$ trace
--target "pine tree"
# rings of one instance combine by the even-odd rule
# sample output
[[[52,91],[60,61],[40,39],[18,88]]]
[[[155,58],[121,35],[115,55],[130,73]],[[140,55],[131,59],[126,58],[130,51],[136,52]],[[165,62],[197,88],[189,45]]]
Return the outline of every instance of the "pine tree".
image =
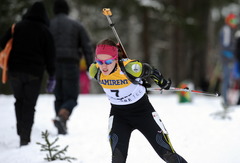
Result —
[[[60,139],[58,137],[51,143],[48,138],[49,134],[47,130],[44,132],[42,132],[42,138],[45,140],[46,144],[44,144],[37,142],[38,145],[41,145],[41,150],[39,151],[45,151],[49,153],[47,155],[46,153],[46,158],[43,159],[46,160],[50,162],[50,161],[59,160],[68,160],[66,161],[71,162],[71,160],[76,160],[76,158],[70,157],[69,156],[65,156],[65,152],[67,151],[68,145],[66,147],[61,150],[57,149],[61,146],[57,145],[54,144]]]

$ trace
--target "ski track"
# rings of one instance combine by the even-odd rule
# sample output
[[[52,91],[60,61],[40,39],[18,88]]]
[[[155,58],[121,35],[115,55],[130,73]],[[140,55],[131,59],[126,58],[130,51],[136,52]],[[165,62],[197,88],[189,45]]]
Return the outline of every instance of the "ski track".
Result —
[[[0,117],[1,121],[0,126],[0,162],[9,163],[45,163],[44,157],[48,153],[40,151],[40,146],[35,143],[38,142],[45,143],[41,136],[41,132],[47,130],[50,132],[49,140],[52,141],[57,137],[60,137],[56,144],[60,145],[60,150],[69,144],[66,156],[78,158],[73,163],[111,163],[111,150],[108,141],[108,117],[110,109],[110,105],[106,96],[102,94],[90,95],[80,95],[78,101],[78,105],[73,112],[68,124],[69,134],[65,136],[57,135],[57,131],[52,122],[55,115],[53,107],[54,103],[54,95],[40,95],[36,107],[35,120],[32,131],[31,142],[28,146],[19,148],[19,139],[16,133],[16,124],[14,108],[14,99],[12,95],[0,95]],[[177,94],[151,94],[149,98],[164,124],[169,133],[169,136],[175,150],[181,155],[190,163],[240,163],[240,158],[239,154],[240,146],[240,106],[232,106],[228,115],[230,118],[223,119],[213,114],[224,110],[221,107],[219,97],[213,97],[194,95],[192,103],[179,104]],[[157,163],[164,162],[158,156],[141,133],[137,130],[132,133],[130,141],[127,163]],[[62,163],[68,161],[60,161],[58,160],[53,163]]]

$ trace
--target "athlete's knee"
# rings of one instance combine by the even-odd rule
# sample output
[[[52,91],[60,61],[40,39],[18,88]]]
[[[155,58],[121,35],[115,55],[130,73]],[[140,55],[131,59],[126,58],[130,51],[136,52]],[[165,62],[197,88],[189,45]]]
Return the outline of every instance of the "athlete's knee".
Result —
[[[158,133],[156,136],[156,140],[159,146],[160,145],[162,148],[162,152],[158,152],[161,153],[160,156],[162,159],[168,163],[187,163],[187,161],[179,155],[177,154],[173,148],[169,138],[167,134],[162,133]]]
[[[115,149],[118,142],[118,136],[114,133],[110,133],[109,136],[109,140],[112,151],[112,154]]]
[[[166,150],[173,152],[174,152],[174,150],[169,139],[167,134],[161,133],[157,133],[156,137],[156,141],[158,145],[159,145]]]
[[[116,134],[112,133],[109,134],[109,139],[112,151],[112,163],[124,163],[126,162],[127,152],[126,150],[118,148],[118,136]]]

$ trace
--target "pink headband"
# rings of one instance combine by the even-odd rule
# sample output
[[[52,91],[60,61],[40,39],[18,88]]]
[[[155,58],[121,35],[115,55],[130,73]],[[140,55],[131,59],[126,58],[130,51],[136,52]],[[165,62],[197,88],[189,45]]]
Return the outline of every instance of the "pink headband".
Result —
[[[96,55],[103,54],[107,54],[113,56],[111,57],[116,57],[114,56],[118,55],[118,48],[114,46],[109,45],[105,45],[101,44],[102,45],[97,45],[95,53]]]

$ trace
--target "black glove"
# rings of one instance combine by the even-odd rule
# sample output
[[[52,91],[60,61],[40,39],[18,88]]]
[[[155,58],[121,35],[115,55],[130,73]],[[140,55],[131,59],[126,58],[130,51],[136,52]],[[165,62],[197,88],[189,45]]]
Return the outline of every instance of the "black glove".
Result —
[[[164,79],[166,82],[167,83],[163,86],[162,87],[163,89],[168,90],[170,89],[172,83],[171,79],[166,80]]]
[[[150,82],[149,84],[147,80],[143,79],[142,81],[143,81],[142,85],[146,88],[150,88],[151,86]]]
[[[151,77],[157,85],[163,89],[167,90],[170,88],[172,81],[171,83],[171,79],[166,80],[166,79],[163,78],[163,77],[157,69],[153,69],[153,73],[152,71]]]

